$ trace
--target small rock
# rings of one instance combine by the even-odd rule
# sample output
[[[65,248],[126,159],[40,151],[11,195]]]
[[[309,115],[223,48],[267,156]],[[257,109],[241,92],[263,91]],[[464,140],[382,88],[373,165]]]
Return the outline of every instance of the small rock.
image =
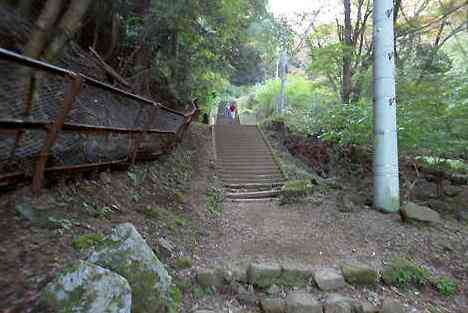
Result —
[[[314,299],[312,295],[304,292],[294,292],[288,295],[285,301],[286,303],[286,311],[289,313],[322,313],[323,309],[322,305],[315,299]]]
[[[357,303],[354,299],[347,297],[342,296],[338,294],[332,294],[327,297],[324,307],[324,312],[329,313],[351,313],[357,311],[358,304]]]
[[[281,276],[282,270],[281,266],[279,264],[267,263],[254,263],[250,265],[248,273],[249,282],[252,284],[257,286],[261,288],[266,288],[278,282]]]
[[[377,284],[378,278],[378,271],[368,265],[363,263],[354,262],[352,263],[344,263],[341,267],[344,278],[348,283],[358,285],[373,285]]]
[[[239,303],[243,304],[244,305],[251,305],[253,306],[257,304],[257,300],[258,300],[254,290],[252,286],[250,285],[248,289],[244,287],[240,284],[237,289]]]
[[[263,298],[265,299],[261,299],[260,304],[262,309],[264,313],[285,313],[286,311],[286,304],[284,300],[280,298]]]
[[[216,268],[212,268],[208,269],[204,269],[200,270],[197,274],[197,280],[200,285],[201,286],[205,288],[213,287],[218,288],[222,287],[225,283],[222,271]]]
[[[396,300],[392,299],[384,299],[384,301],[381,309],[381,313],[406,313],[406,309],[404,305]]]
[[[314,276],[314,279],[319,289],[326,291],[339,289],[345,287],[345,281],[341,273],[336,270],[332,268],[325,268],[317,271]]]
[[[372,304],[368,303],[364,303],[362,306],[362,312],[365,313],[379,313],[379,308],[376,306]]]
[[[314,274],[314,269],[309,266],[297,263],[283,263],[282,266],[281,284],[288,286],[303,287],[307,284],[310,279]]]
[[[281,293],[281,288],[280,288],[275,284],[271,286],[266,290],[266,293],[269,295],[277,295]]]
[[[401,207],[400,212],[403,222],[409,222],[414,221],[432,223],[440,223],[441,221],[439,213],[427,207],[421,206],[416,204],[412,202],[407,202]]]
[[[106,184],[110,184],[112,181],[112,179],[110,175],[108,174],[110,173],[103,172],[102,171],[99,175],[101,181]]]
[[[132,299],[130,286],[127,280],[121,276],[115,273],[96,265],[82,261],[79,261],[59,275],[54,281],[48,284],[42,293],[41,298],[43,305],[54,312],[63,313],[70,312],[93,313],[131,313]]]
[[[453,211],[449,202],[438,199],[429,199],[425,204],[430,208],[440,213],[445,214],[449,213],[452,211]]]
[[[451,185],[446,185],[448,186],[444,186],[444,193],[449,197],[454,197],[458,195],[463,192],[463,187]]]
[[[176,248],[176,247],[173,243],[168,240],[164,238],[159,238],[158,241],[159,252],[165,257],[168,258],[172,256]]]
[[[458,221],[463,222],[468,222],[468,209],[463,209],[463,208],[458,210],[457,217]]]
[[[223,275],[224,279],[228,282],[238,282],[247,283],[248,279],[247,275],[249,266],[247,265],[231,263],[230,264],[226,264],[223,268]]]

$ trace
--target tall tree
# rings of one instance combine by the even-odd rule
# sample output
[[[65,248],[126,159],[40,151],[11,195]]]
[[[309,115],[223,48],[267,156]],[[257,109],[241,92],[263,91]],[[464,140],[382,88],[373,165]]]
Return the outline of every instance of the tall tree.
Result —
[[[42,10],[40,15],[35,22],[33,30],[29,42],[25,45],[24,51],[25,55],[34,58],[39,58],[43,52],[46,47],[49,40],[50,35],[57,20],[61,11],[64,0],[48,0],[45,4]]]
[[[62,49],[67,42],[72,39],[75,34],[80,28],[82,25],[82,20],[90,5],[93,0],[72,0],[69,5],[67,10],[59,22],[57,35],[53,39],[45,53],[45,57],[48,61],[52,61],[56,59]]]
[[[344,10],[344,22],[343,45],[343,58],[342,75],[342,79],[341,98],[343,103],[349,103],[352,89],[352,77],[353,73],[352,69],[353,41],[351,14],[351,0],[343,0]]]

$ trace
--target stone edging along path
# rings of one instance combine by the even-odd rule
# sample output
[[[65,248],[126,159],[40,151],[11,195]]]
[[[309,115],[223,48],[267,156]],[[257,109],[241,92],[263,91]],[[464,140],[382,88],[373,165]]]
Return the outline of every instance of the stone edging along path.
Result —
[[[355,299],[337,294],[337,290],[345,288],[347,283],[351,285],[372,287],[378,284],[380,276],[379,270],[364,263],[355,261],[342,263],[339,267],[318,268],[302,264],[292,263],[256,262],[244,265],[230,263],[206,269],[200,269],[197,273],[197,281],[202,288],[214,288],[218,289],[237,285],[238,291],[247,290],[243,285],[253,286],[260,296],[252,300],[250,304],[259,305],[263,312],[270,313],[406,313],[407,309],[403,304],[393,299],[385,299],[382,305],[376,306],[366,303],[360,303]],[[312,293],[314,289],[329,293],[324,297],[319,298]],[[279,286],[286,287],[290,291],[284,292]],[[217,313],[210,311],[200,311],[199,313]]]

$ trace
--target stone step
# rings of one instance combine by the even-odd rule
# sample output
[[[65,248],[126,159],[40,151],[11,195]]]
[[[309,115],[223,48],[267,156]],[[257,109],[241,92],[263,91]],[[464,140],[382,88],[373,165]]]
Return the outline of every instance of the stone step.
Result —
[[[219,175],[219,176],[222,181],[227,180],[231,180],[240,179],[248,181],[249,180],[264,180],[262,179],[271,180],[280,180],[284,178],[279,174],[273,175],[260,175],[253,173],[249,175],[240,175],[236,174],[226,175]]]
[[[228,201],[236,203],[263,203],[268,202],[279,201],[279,198],[277,197],[269,197],[271,198],[266,198],[248,199],[226,199],[226,201]]]
[[[233,199],[253,199],[272,198],[276,197],[282,192],[279,190],[268,190],[266,191],[262,191],[242,192],[235,192],[227,193],[225,194],[226,198]]]
[[[281,174],[278,167],[261,167],[248,166],[244,167],[239,167],[235,168],[227,167],[218,168],[217,173],[220,174],[229,174],[242,173],[240,174],[249,173],[264,174],[279,173]]]
[[[278,184],[283,183],[286,181],[283,179],[255,179],[235,178],[228,178],[230,179],[224,178],[226,179],[221,179],[221,180],[224,185],[241,184]]]
[[[219,158],[228,157],[270,157],[269,151],[247,151],[249,150],[241,151],[222,151],[222,150],[217,152],[217,155]]]
[[[249,190],[254,189],[260,190],[258,189],[270,189],[283,187],[284,183],[246,183],[244,184],[224,184],[224,187],[232,190],[239,189],[245,189]]]

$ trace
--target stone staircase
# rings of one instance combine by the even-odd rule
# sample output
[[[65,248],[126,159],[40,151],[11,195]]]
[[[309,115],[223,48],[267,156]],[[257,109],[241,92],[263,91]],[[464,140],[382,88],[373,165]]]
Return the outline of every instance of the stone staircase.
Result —
[[[226,194],[226,198],[235,201],[257,201],[270,200],[278,196],[285,179],[278,165],[274,159],[270,148],[257,127],[253,126],[241,125],[237,122],[222,118],[218,118],[217,123],[214,127],[215,144],[217,160],[217,172],[225,188]]]

